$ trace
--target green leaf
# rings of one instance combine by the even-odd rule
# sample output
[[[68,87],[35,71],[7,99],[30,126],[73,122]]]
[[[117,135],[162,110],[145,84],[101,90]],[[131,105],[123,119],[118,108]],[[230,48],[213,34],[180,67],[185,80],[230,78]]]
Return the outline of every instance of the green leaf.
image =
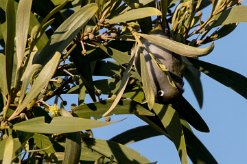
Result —
[[[113,160],[119,163],[150,163],[150,161],[132,149],[124,145],[116,143],[111,141],[107,141],[98,139],[91,139],[90,143],[88,143],[88,146],[95,151],[100,153],[109,158],[111,158],[113,155],[114,159]]]
[[[130,61],[128,65],[128,66],[123,74],[123,76],[121,80],[121,83],[119,89],[117,93],[117,95],[113,102],[111,106],[103,115],[103,117],[105,117],[111,113],[117,105],[119,102],[124,92],[129,80],[130,76],[131,69],[134,62],[134,56],[133,56]]]
[[[203,40],[202,44],[208,43],[222,38],[226,36],[235,30],[237,26],[237,24],[228,24],[226,25],[225,25],[220,28],[211,34],[210,36],[206,37],[207,38]]]
[[[188,126],[184,124],[184,122],[181,123],[184,125],[183,128],[185,138],[187,147],[187,151],[190,158],[193,163],[210,163],[214,164],[218,163],[214,158],[212,155],[203,144],[193,133],[188,127]]]
[[[114,59],[120,64],[125,64],[129,62],[130,58],[130,55],[129,57],[128,52],[122,52],[116,49],[110,47],[106,47],[100,44],[95,44],[98,46],[107,54]]]
[[[199,115],[193,107],[183,96],[180,96],[176,98],[176,100],[172,102],[172,107],[177,111],[181,118],[185,119],[191,125],[196,129],[202,132],[209,132],[209,129],[207,125],[200,115]]]
[[[44,48],[48,41],[49,40],[46,34],[47,33],[42,33],[41,36],[40,35],[36,41],[38,43],[33,43],[33,42],[31,43],[36,45],[38,50],[42,50]],[[33,36],[32,31],[33,33],[34,29],[40,26],[40,24],[36,17],[33,13],[31,13],[30,18],[29,29],[29,33],[31,37]]]
[[[150,126],[149,125],[146,125],[142,126],[136,127],[132,129],[130,129],[124,132],[117,135],[110,139],[110,141],[112,141],[123,144],[130,144],[134,142],[136,142],[153,137],[157,136],[162,135],[162,134]]]
[[[207,163],[218,163],[207,149],[201,142],[193,133],[187,126],[184,121],[182,121],[184,134],[186,142],[186,146],[188,154],[193,163],[198,163],[202,162]],[[123,144],[127,144],[129,143],[141,141],[148,138],[158,136],[163,134],[152,127],[149,125],[145,125],[143,126],[137,127],[126,131],[110,139],[112,141],[117,142]]]
[[[6,65],[6,67],[7,83],[8,89],[10,92],[12,79],[12,74],[14,61],[14,57],[15,33],[15,8],[14,1],[12,0],[7,0],[6,5],[6,34],[4,34],[6,37],[5,44]]]
[[[153,108],[154,111],[157,115],[162,123],[168,134],[170,138],[175,145],[177,149],[180,159],[182,164],[187,164],[188,162],[186,146],[185,140],[182,127],[179,116],[175,109],[173,109],[171,105],[166,106],[164,105],[159,104],[155,104]]]
[[[217,15],[218,16],[215,16],[214,20],[218,20],[213,24],[213,27],[229,24],[233,23],[246,22],[247,22],[247,6],[245,6],[239,5],[241,6],[234,6],[228,9],[223,11],[222,13]]]
[[[46,123],[44,117],[37,117],[32,119],[18,123],[13,125],[13,129],[16,130],[28,132],[37,133],[44,133],[48,134],[61,133],[67,133],[78,132],[84,130],[96,128],[109,125],[112,124],[108,122],[104,122],[93,120],[81,118],[71,117],[54,117],[50,123]]]
[[[182,56],[191,57],[203,56],[209,54],[214,48],[214,43],[205,48],[198,48],[186,45],[167,38],[160,35],[150,35],[138,33],[136,34],[159,46],[162,47],[166,49]]]
[[[145,94],[146,100],[148,103],[149,110],[150,109],[152,109],[155,102],[155,94],[153,89],[157,88],[153,85],[156,85],[154,84],[149,76],[149,71],[147,67],[146,62],[147,62],[144,56],[144,54],[138,54],[136,55],[140,55],[141,71],[141,75],[143,87],[143,90]]]
[[[28,35],[28,31],[29,27],[30,17],[32,2],[32,0],[21,0],[18,5],[16,19],[16,45],[17,63],[17,68],[18,70],[21,66],[23,61],[26,44]]]
[[[56,51],[62,52],[69,44],[75,37],[80,31],[85,24],[92,18],[98,9],[97,5],[95,4],[88,4],[80,9],[79,11],[73,14],[68,18],[59,26],[51,37],[51,39],[45,47],[40,53],[36,55],[34,59],[34,63],[43,63],[47,62]]]
[[[0,81],[0,90],[2,94],[2,95],[6,96],[8,93],[8,87],[6,75],[6,58],[4,54],[0,53],[0,78],[1,76]]]
[[[233,71],[216,65],[202,61],[194,59],[190,59],[191,63],[200,71],[204,73],[210,77],[216,80],[222,84],[232,89],[238,93],[246,99],[247,97],[247,88],[246,86],[247,82],[247,78],[244,76],[238,73]]]
[[[134,9],[128,11],[109,20],[108,21],[106,20],[107,23],[111,24],[115,24],[117,23],[130,21],[139,19],[147,17],[156,16],[161,15],[161,13],[158,9],[150,7],[146,7],[142,8]]]
[[[3,154],[3,163],[5,164],[12,163],[12,159],[14,158],[14,141],[12,136],[8,136],[8,139],[6,141],[5,148]]]
[[[48,154],[55,153],[55,150],[53,146],[53,143],[51,142],[49,137],[45,135],[41,134],[34,133],[36,134],[33,135],[34,143],[37,147],[39,149],[42,151],[43,151]]]
[[[70,55],[72,60],[81,76],[81,78],[89,94],[93,101],[96,101],[95,91],[95,87],[93,81],[91,67],[91,62],[90,64],[88,55],[79,55],[77,54],[81,54],[82,50],[81,46],[82,45],[78,46],[73,50],[74,53]]]
[[[90,161],[90,162],[94,163],[94,161],[95,161],[101,157],[102,157],[102,154],[99,153],[91,149],[87,146],[85,142],[83,142],[82,145],[81,153],[80,158],[81,161],[86,163],[86,162]]]
[[[5,163],[7,164],[12,163],[12,160],[17,156],[15,155],[19,152],[18,151],[21,147],[21,145],[18,138],[13,138],[10,134],[7,139],[3,140],[0,141],[0,162],[2,159],[2,163],[5,164]]]
[[[49,82],[56,70],[60,60],[61,54],[58,52],[56,52],[53,57],[44,67],[41,71],[38,76],[35,80],[32,86],[21,104],[19,104],[16,110],[13,115],[9,118],[9,120],[13,119],[15,117],[25,109],[29,103],[33,101],[40,93],[40,92]]]
[[[64,156],[63,163],[78,163],[80,158],[81,150],[81,132],[73,132],[75,133],[70,133],[66,134],[65,149],[64,153],[65,152]],[[71,113],[66,110],[62,108],[61,110],[60,108],[60,113],[62,116],[69,117],[73,117]]]
[[[33,63],[33,58],[36,52],[37,54],[37,51],[36,51],[34,51],[30,53],[29,59],[24,72],[21,79],[22,83],[21,86],[19,102],[20,103],[22,102],[24,97],[26,93],[26,90],[33,77],[33,75],[39,72],[42,68],[43,67],[39,64],[33,64],[32,61]]]
[[[200,72],[195,68],[191,65],[187,65],[184,70],[184,76],[189,83],[195,96],[198,103],[200,107],[201,108],[203,104],[203,89],[200,77]]]
[[[103,113],[104,113],[109,109],[112,104],[113,100],[106,100],[108,101],[104,101],[93,103],[88,104],[80,105],[76,108],[74,113],[79,117],[88,118],[94,117],[96,119],[101,118]],[[152,113],[140,104],[128,99],[127,99],[119,101],[116,107],[116,110],[113,111],[112,114],[127,114],[134,113],[140,115],[144,115],[153,116],[153,113]]]

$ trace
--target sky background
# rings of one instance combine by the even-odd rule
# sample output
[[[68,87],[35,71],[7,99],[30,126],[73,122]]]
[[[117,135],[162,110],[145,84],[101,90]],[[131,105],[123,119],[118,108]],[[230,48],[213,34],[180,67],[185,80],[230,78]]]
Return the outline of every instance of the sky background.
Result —
[[[229,88],[226,87],[202,73],[202,80],[204,92],[204,103],[202,109],[200,109],[192,92],[187,82],[185,84],[185,90],[184,95],[189,102],[194,106],[210,128],[210,133],[202,133],[195,130],[194,131],[197,136],[213,155],[218,162],[224,164],[242,164],[247,163],[247,127],[246,129],[247,121],[247,103],[246,99],[239,95]],[[215,50],[209,55],[199,59],[233,70],[247,77],[247,23],[242,23],[229,35],[215,42]],[[180,163],[175,146],[170,140],[163,136],[155,137],[132,144],[128,145],[148,158],[152,161],[156,161],[160,164],[168,163],[173,164]],[[109,139],[114,136],[129,129],[146,124],[136,117],[127,115],[127,117],[124,121],[111,125],[111,126],[93,130],[95,138]],[[126,115],[114,117],[114,119],[126,118]],[[243,5],[247,5],[246,1],[244,1]]]

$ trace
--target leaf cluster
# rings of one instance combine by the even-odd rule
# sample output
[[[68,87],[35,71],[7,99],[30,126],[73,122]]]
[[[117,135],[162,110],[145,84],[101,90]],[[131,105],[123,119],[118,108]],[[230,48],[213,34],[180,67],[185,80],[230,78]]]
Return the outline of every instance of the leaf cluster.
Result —
[[[169,67],[147,48],[146,43],[150,44],[177,55],[179,59],[179,74],[189,82],[201,108],[203,101],[203,92],[200,77],[200,72],[204,73],[235,91],[247,99],[246,77],[225,68],[199,60],[200,56],[208,55],[214,48],[214,41],[227,35],[235,29],[238,23],[247,21],[247,7],[241,5],[238,0],[180,0],[162,0],[158,2],[154,0],[49,0],[36,1],[28,0],[6,0],[0,2],[0,124],[0,161],[5,163],[18,162],[26,162],[79,163],[151,163],[148,159],[130,148],[126,144],[132,141],[136,142],[159,135],[163,135],[175,144],[181,163],[188,164],[188,156],[195,163],[216,163],[215,159],[207,149],[194,134],[191,127],[202,132],[209,132],[208,126],[199,114],[181,94],[177,95],[166,103],[161,103],[157,101],[149,71],[147,58],[143,56],[144,49],[156,69],[160,70],[169,81],[167,88],[176,88],[176,83]],[[106,126],[116,122],[111,122],[110,118],[111,114],[133,114],[145,121],[148,125],[131,129],[108,140],[95,139],[91,129]],[[68,102],[62,97],[77,95],[77,104],[71,104],[70,111],[64,110]],[[203,16],[205,9],[209,5],[212,11],[205,20]],[[140,71],[136,68],[135,61],[140,54]],[[211,43],[203,49],[199,46]],[[48,100],[54,100],[54,104],[48,104]],[[99,121],[102,117],[106,121]]]

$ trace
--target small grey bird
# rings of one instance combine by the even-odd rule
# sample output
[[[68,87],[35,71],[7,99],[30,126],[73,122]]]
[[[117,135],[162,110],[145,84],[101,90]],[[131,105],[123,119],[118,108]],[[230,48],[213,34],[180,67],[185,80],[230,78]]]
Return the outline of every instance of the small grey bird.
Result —
[[[137,71],[140,75],[141,77],[141,70],[140,55],[144,55],[146,62],[147,69],[149,74],[150,82],[153,92],[155,96],[155,102],[160,103],[168,103],[173,99],[179,95],[181,95],[183,91],[183,69],[184,67],[182,61],[181,56],[171,52],[168,50],[153,44],[147,40],[142,38],[141,41],[143,45],[143,47],[138,46],[137,52],[135,60],[135,66]],[[159,68],[157,64],[152,59],[149,53],[152,53],[154,57],[168,69],[170,76],[169,76]],[[168,38],[160,31],[156,31],[149,34],[152,35],[157,35],[161,37],[165,37]],[[170,83],[174,82],[175,86]]]

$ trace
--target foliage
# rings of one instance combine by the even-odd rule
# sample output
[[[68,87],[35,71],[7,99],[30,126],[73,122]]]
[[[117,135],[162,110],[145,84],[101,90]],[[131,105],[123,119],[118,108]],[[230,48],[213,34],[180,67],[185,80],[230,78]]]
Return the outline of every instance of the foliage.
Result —
[[[208,55],[214,48],[214,41],[227,35],[233,31],[239,22],[247,22],[247,7],[241,5],[238,0],[180,0],[162,0],[158,2],[151,0],[86,0],[44,0],[40,1],[24,0],[6,0],[0,2],[0,113],[1,126],[0,131],[0,161],[4,163],[19,162],[53,162],[76,163],[80,162],[95,163],[150,163],[148,159],[126,146],[129,141],[138,141],[162,134],[173,142],[177,150],[182,164],[188,163],[188,156],[195,163],[216,163],[215,159],[206,148],[193,133],[191,126],[202,132],[209,132],[207,125],[202,118],[182,95],[182,80],[176,80],[185,78],[191,86],[201,107],[203,102],[203,92],[200,77],[200,71],[235,91],[247,99],[246,77],[225,68],[199,60],[200,56]],[[116,122],[110,122],[110,114],[133,114],[148,123],[148,125],[129,130],[107,141],[94,138],[91,129],[109,125]],[[78,94],[78,105],[71,104],[71,113],[63,109],[68,103],[61,98],[65,94]],[[207,6],[211,6],[211,12],[205,20],[203,15]],[[158,48],[163,53],[168,56],[158,56],[155,52]],[[47,100],[54,100],[54,104],[49,105]],[[86,95],[90,95],[91,103],[86,99]],[[102,116],[106,121],[98,121]],[[164,94],[166,98],[159,100]],[[104,78],[94,78],[100,76]]]

